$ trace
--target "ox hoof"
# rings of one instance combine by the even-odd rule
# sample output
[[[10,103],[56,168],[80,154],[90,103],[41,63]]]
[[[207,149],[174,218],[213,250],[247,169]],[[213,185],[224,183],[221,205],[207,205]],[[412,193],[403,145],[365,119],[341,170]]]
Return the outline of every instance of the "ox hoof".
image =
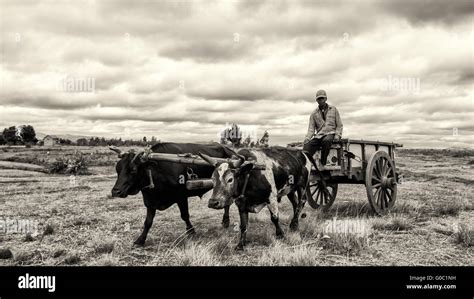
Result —
[[[222,225],[224,228],[229,228],[230,222],[228,221],[224,221],[223,220]]]
[[[186,229],[186,234],[191,235],[197,234],[196,233],[194,227],[191,227]]]
[[[282,232],[280,232],[276,234],[276,238],[279,239],[283,239],[284,237],[284,233]]]
[[[140,239],[137,239],[133,244],[134,246],[139,247],[144,247],[145,241]]]
[[[241,244],[239,244],[235,247],[235,251],[243,251],[244,250],[244,246]]]

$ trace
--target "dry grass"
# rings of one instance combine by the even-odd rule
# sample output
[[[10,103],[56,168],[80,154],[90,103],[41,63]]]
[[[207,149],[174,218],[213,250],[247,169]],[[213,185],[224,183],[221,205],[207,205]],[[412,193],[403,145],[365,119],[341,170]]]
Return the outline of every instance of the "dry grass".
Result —
[[[189,242],[182,248],[177,248],[172,254],[174,257],[172,265],[179,266],[205,266],[212,265],[219,266],[220,262],[217,255],[215,251],[213,250],[215,246],[213,242],[204,243],[194,242]]]
[[[321,248],[319,247],[309,245],[305,246],[291,247],[286,247],[283,243],[278,243],[270,247],[262,253],[257,262],[257,265],[262,266],[311,266],[318,265],[320,257]]]
[[[69,255],[64,259],[64,264],[69,265],[74,265],[79,263],[81,259],[79,255],[77,253],[73,253]]]
[[[119,258],[110,254],[106,254],[104,255],[95,261],[90,265],[95,266],[115,266],[120,263]]]
[[[458,201],[453,201],[451,202],[433,203],[429,205],[426,205],[422,210],[422,212],[429,213],[430,215],[437,216],[458,216],[465,206],[460,202]]]
[[[408,218],[404,216],[398,215],[393,215],[395,216],[391,216],[387,219],[383,219],[379,218],[374,219],[372,223],[372,228],[376,230],[380,230],[401,231],[406,231],[412,229],[414,226],[413,222]]]
[[[352,234],[336,234],[322,239],[322,248],[332,253],[342,255],[359,255],[364,251],[369,249],[369,238],[366,236],[360,236]]]
[[[447,155],[412,152],[402,153],[397,157],[398,166],[409,175],[399,187],[397,203],[388,215],[381,217],[374,215],[368,204],[364,186],[352,185],[340,185],[336,201],[326,214],[305,206],[306,218],[301,218],[299,231],[293,232],[288,229],[293,210],[285,197],[280,205],[280,218],[285,235],[284,239],[277,239],[267,209],[262,210],[258,215],[250,215],[247,249],[241,253],[234,250],[239,238],[238,226],[239,216],[235,207],[231,207],[231,228],[223,229],[220,224],[222,212],[208,209],[206,199],[193,198],[189,200],[191,219],[196,229],[196,236],[186,236],[184,223],[176,206],[158,212],[144,248],[137,248],[131,245],[142,229],[145,212],[140,195],[122,199],[108,196],[115,180],[115,172],[112,161],[117,157],[106,149],[85,149],[86,154],[94,154],[94,165],[89,168],[91,176],[77,176],[73,185],[67,175],[48,175],[16,170],[0,170],[0,179],[20,179],[25,182],[0,184],[0,215],[10,218],[31,220],[39,223],[39,235],[23,233],[1,235],[0,265],[175,265],[218,266],[277,265],[473,265],[472,229],[474,222],[474,202],[471,192],[473,169],[468,163],[473,160],[472,156],[455,153]],[[34,160],[45,154],[32,148],[13,153],[9,150],[0,152],[0,158],[13,155],[25,160],[32,155],[38,155]],[[328,229],[328,223],[334,221],[356,226],[358,230]],[[70,155],[74,149],[51,150],[46,162],[64,154]]]
[[[61,248],[56,250],[53,253],[53,257],[56,258],[57,258],[65,254],[65,250]]]
[[[461,244],[468,247],[473,246],[474,246],[474,231],[473,227],[465,223],[460,223],[458,229],[458,230],[455,235],[457,243]]]
[[[12,252],[9,248],[4,248],[0,249],[0,259],[9,259],[13,257],[13,253]]]
[[[27,264],[35,258],[37,252],[26,251],[22,250],[17,252],[16,253],[14,257],[15,262],[20,265],[25,264]]]
[[[113,240],[105,240],[107,241],[103,241],[95,245],[94,251],[98,254],[103,254],[105,253],[108,254],[113,252],[115,245],[115,241]]]

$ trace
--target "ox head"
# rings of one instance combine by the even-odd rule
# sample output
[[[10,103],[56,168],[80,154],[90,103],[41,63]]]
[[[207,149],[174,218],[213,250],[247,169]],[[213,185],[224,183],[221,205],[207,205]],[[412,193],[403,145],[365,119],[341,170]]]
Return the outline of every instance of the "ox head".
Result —
[[[219,162],[215,159],[200,152],[200,156],[211,165],[215,167],[212,177],[214,186],[211,198],[209,199],[208,208],[221,209],[232,204],[236,198],[240,195],[241,190],[245,180],[245,176],[253,169],[255,163],[246,161],[244,157],[232,151],[232,157],[230,162]]]
[[[140,191],[141,187],[141,182],[139,174],[139,169],[142,163],[143,163],[140,158],[143,152],[136,152],[132,151],[124,152],[116,147],[108,147],[113,151],[117,153],[120,160],[116,163],[117,180],[112,190],[112,197],[119,197],[124,198],[130,195],[135,195]]]

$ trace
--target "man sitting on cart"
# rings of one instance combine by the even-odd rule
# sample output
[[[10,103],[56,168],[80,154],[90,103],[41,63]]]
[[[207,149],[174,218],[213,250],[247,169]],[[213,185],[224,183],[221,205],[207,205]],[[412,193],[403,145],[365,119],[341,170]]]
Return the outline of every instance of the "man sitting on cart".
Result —
[[[326,92],[323,89],[316,92],[316,102],[318,103],[318,107],[311,113],[309,123],[308,130],[303,143],[303,151],[308,154],[309,157],[312,158],[317,149],[321,149],[321,164],[322,166],[326,165],[328,155],[330,151],[332,142],[340,140],[342,135],[343,125],[338,110],[334,106],[326,104],[327,98]]]

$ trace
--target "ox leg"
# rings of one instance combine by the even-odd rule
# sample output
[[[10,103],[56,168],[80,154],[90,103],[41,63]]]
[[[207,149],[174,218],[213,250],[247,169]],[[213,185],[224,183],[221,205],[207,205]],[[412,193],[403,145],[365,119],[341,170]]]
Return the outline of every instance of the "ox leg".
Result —
[[[147,237],[148,232],[151,227],[156,213],[156,209],[152,208],[147,208],[147,213],[146,218],[144,223],[144,227],[142,232],[140,236],[138,237],[134,243],[135,244],[141,246],[143,246]]]
[[[298,205],[297,215],[294,216],[299,216],[299,215],[302,211],[306,202],[306,196],[305,191],[307,190],[303,187],[299,187],[297,191]],[[304,218],[304,214],[303,212],[302,218]],[[310,186],[306,187],[309,188],[309,187]]]
[[[186,229],[187,233],[192,234],[196,233],[195,232],[194,228],[189,219],[190,218],[189,213],[188,204],[188,200],[186,197],[184,200],[180,200],[178,201],[178,205],[180,212],[181,217],[184,222],[185,220],[186,225]]]
[[[230,204],[229,206],[224,207],[224,213],[222,221],[222,224],[224,228],[228,228],[230,223],[229,212],[230,208]]]
[[[282,238],[284,235],[283,231],[280,226],[279,221],[279,214],[277,202],[276,200],[270,200],[270,204],[268,204],[268,208],[270,212],[271,216],[271,220],[272,222],[275,226],[276,230],[276,234],[277,238]]]
[[[240,239],[238,244],[236,248],[236,250],[243,250],[245,245],[246,245],[246,235],[248,223],[248,213],[243,206],[239,206],[240,222]]]
[[[294,192],[290,192],[287,196],[291,203],[293,208],[294,215],[290,223],[290,229],[293,230],[293,231],[298,229],[299,222],[298,224],[299,207],[297,198]]]

